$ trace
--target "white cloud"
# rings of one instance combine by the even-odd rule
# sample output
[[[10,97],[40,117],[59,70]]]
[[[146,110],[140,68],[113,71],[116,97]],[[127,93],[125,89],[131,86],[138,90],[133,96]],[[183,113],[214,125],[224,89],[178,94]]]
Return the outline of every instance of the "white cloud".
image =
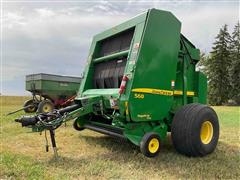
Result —
[[[180,12],[176,12],[176,16],[182,21],[182,33],[186,35],[193,43],[203,51],[208,52],[210,51],[215,37],[219,31],[219,30],[224,24],[228,24],[230,32],[232,31],[234,25],[237,23],[238,19],[238,13],[237,8],[235,9],[227,8],[224,6],[218,5],[214,5],[216,6],[210,6],[202,7],[201,9],[197,9],[189,13]]]
[[[26,25],[25,19],[24,16],[23,17],[20,13],[8,12],[3,16],[3,26],[4,24],[6,25],[8,29],[14,28],[17,25]]]
[[[15,6],[11,5],[4,9],[3,28],[3,67],[4,93],[15,92],[17,88],[19,92],[24,92],[24,77],[26,74],[42,72],[71,75],[80,75],[84,67],[92,36],[102,31],[120,23],[152,7],[163,9],[173,12],[182,22],[182,32],[198,47],[205,51],[210,51],[211,45],[221,26],[226,23],[230,25],[230,29],[236,22],[238,18],[238,7],[233,3],[203,3],[176,1],[172,2],[129,1],[125,3],[119,2],[100,1],[99,3],[89,1],[89,3],[37,3],[22,3]]]
[[[55,12],[47,8],[42,8],[40,9],[35,9],[35,11],[41,16],[39,17],[47,18],[51,17],[57,14],[53,13]]]

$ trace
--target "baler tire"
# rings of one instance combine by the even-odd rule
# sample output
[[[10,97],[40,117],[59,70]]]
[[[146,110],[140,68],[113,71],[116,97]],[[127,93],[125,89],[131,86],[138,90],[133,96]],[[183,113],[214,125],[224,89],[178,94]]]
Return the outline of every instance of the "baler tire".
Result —
[[[53,111],[54,107],[54,104],[49,100],[44,100],[40,102],[38,106],[37,113],[44,113]]]
[[[25,109],[24,110],[25,113],[31,113],[36,112],[37,108],[34,104],[34,100],[32,98],[31,100],[27,100],[24,104],[24,107],[26,107],[30,105],[32,105],[32,106]]]
[[[140,150],[146,157],[150,157],[150,158],[154,157],[158,155],[160,150],[160,137],[157,133],[153,132],[148,132],[150,133],[146,133],[143,137],[140,143]]]
[[[78,131],[81,131],[85,129],[86,128],[82,127],[78,124],[78,122],[76,118],[73,123],[73,128]]]
[[[173,144],[175,148],[178,152],[187,156],[197,157],[206,155],[212,153],[215,149],[218,141],[219,135],[219,124],[217,115],[213,109],[206,105],[195,103],[193,104],[189,104],[183,107],[175,114],[171,127],[171,135]]]

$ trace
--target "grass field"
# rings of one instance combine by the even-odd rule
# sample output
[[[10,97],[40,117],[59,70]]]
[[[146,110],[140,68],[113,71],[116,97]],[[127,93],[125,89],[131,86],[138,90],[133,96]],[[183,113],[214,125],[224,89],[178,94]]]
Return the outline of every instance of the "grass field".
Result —
[[[219,117],[220,123],[220,137],[218,145],[215,152],[203,158],[189,158],[181,155],[176,152],[173,147],[169,136],[167,140],[163,142],[162,149],[158,157],[151,159],[146,158],[140,153],[138,148],[129,143],[110,137],[87,130],[81,132],[75,131],[72,127],[72,122],[68,122],[66,127],[63,126],[56,131],[57,146],[58,146],[60,158],[56,160],[53,158],[53,154],[51,150],[47,153],[45,151],[45,142],[44,135],[39,135],[39,133],[31,133],[31,129],[23,128],[18,124],[14,122],[15,118],[23,114],[22,112],[9,116],[5,116],[6,113],[14,110],[20,108],[27,97],[7,97],[1,96],[1,148],[0,179],[240,179],[240,107],[214,107]]]

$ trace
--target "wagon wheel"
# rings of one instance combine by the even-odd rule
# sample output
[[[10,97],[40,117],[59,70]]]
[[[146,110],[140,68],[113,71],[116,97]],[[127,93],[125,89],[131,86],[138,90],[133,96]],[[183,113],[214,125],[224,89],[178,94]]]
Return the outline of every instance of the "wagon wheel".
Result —
[[[49,100],[44,100],[40,102],[38,106],[37,112],[40,113],[44,113],[53,111],[54,107],[54,104]]]
[[[24,107],[26,107],[30,105],[31,105],[31,106],[23,110],[27,113],[29,113],[36,112],[37,108],[38,107],[34,104],[34,100],[30,99],[32,100],[28,100],[24,103]]]

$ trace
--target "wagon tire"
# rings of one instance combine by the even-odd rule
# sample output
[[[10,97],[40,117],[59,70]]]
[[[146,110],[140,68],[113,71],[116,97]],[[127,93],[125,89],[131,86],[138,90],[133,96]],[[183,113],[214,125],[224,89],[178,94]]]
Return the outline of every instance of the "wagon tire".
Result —
[[[140,150],[142,153],[143,154],[147,157],[154,157],[158,155],[160,150],[160,137],[157,133],[153,132],[148,132],[150,133],[146,133],[143,137],[140,143]]]
[[[25,109],[24,110],[25,113],[31,113],[36,112],[37,108],[38,107],[34,104],[34,100],[30,99],[32,100],[29,100],[25,101],[24,106],[24,108],[30,105],[33,105]]]
[[[173,144],[175,148],[178,152],[187,156],[194,157],[204,156],[213,152],[215,149],[218,142],[219,134],[219,124],[217,115],[213,109],[209,106],[196,103],[192,103],[182,107],[175,115],[171,127],[171,135]]]
[[[80,125],[77,120],[76,118],[73,123],[73,128],[78,131],[81,131],[85,129],[85,128]]]
[[[38,106],[37,112],[40,113],[44,113],[53,111],[54,107],[54,104],[49,100],[44,100],[40,102]]]

